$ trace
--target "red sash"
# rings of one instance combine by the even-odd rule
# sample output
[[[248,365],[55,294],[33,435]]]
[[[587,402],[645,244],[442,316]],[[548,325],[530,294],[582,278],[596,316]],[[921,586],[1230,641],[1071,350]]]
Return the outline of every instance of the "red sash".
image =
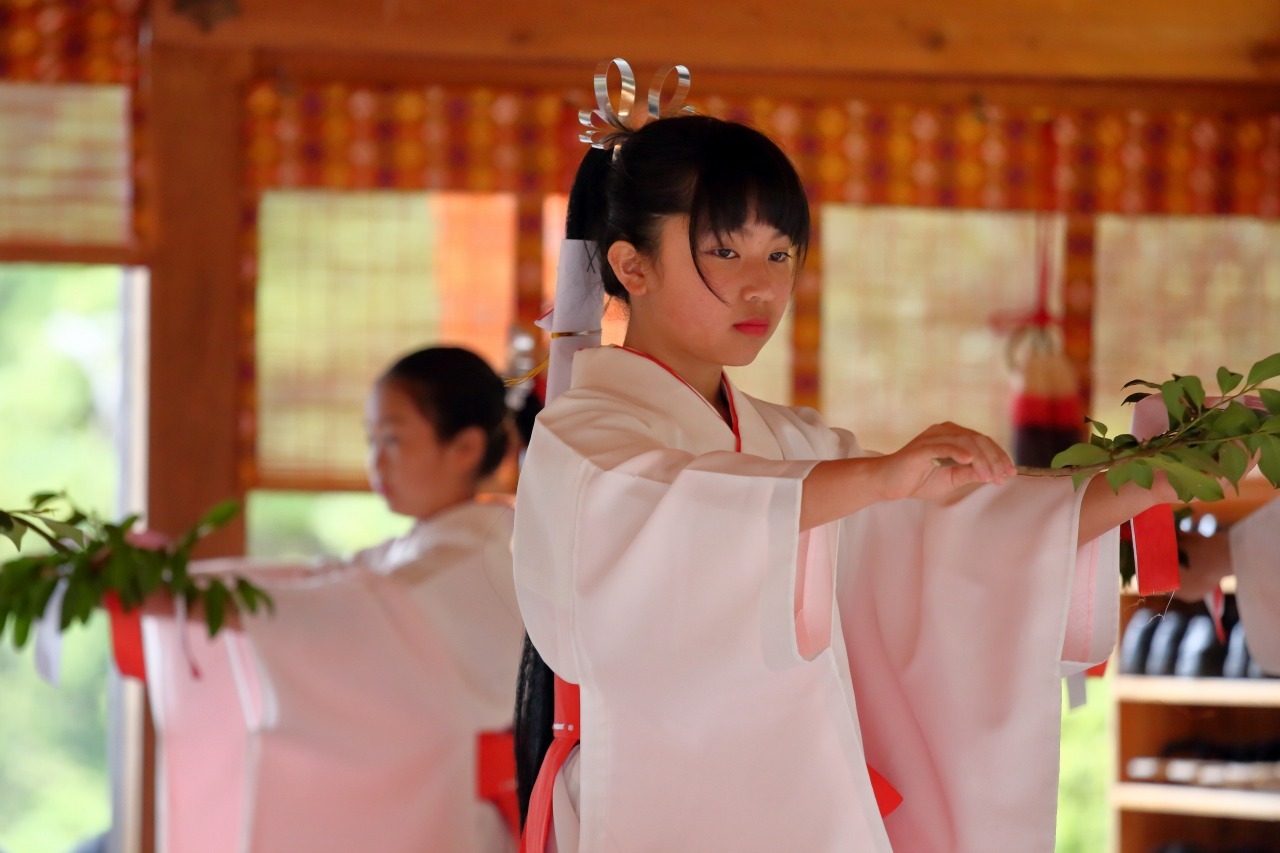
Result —
[[[531,795],[527,819],[519,853],[544,853],[552,824],[553,789],[556,778],[570,752],[580,742],[580,691],[578,685],[566,682],[555,676],[555,709],[553,729],[553,742],[546,753]],[[902,797],[888,781],[868,765],[868,769],[874,794],[882,818],[894,811],[902,801]]]
[[[491,802],[498,809],[511,832],[513,838],[519,838],[519,808],[516,778],[515,754],[513,733],[509,730],[490,732],[481,732],[477,738],[477,754],[476,795],[479,800]]]
[[[519,853],[541,853],[545,851],[552,823],[553,790],[556,777],[569,754],[580,741],[580,692],[578,686],[564,681],[555,675],[553,741],[545,756],[531,794],[528,814]]]

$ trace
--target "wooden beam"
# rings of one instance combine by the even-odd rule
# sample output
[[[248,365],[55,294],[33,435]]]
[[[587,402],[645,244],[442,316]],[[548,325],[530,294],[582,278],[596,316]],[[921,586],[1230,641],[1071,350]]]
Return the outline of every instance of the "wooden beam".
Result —
[[[590,67],[603,58],[621,55],[645,69],[678,60],[699,71],[888,75],[991,78],[1256,83],[1280,81],[1280,5],[1271,0],[1058,0],[914,0],[793,0],[789,3],[640,0],[568,3],[563,0],[479,0],[450,4],[423,0],[260,0],[242,4],[242,13],[205,33],[167,3],[151,5],[157,44],[395,55],[448,62],[559,63]]]
[[[767,73],[756,70],[729,71],[694,67],[692,101],[709,93],[728,97],[755,96],[823,100],[857,99],[882,103],[999,105],[1007,108],[1042,107],[1065,109],[1132,109],[1256,113],[1280,110],[1280,86],[1269,84],[1175,83],[1156,81],[1090,81],[1041,78],[1020,80],[967,77],[892,76],[844,73]],[[256,73],[285,80],[312,81],[339,80],[352,85],[445,85],[543,89],[565,88],[589,93],[594,62],[510,62],[418,60],[408,55],[386,55],[275,49],[255,51]],[[640,66],[639,74],[654,70],[655,66]]]

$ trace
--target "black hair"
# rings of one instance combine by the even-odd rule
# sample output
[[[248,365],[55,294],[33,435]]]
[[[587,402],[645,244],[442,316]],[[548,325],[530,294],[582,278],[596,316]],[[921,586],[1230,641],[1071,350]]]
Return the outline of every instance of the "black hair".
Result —
[[[605,258],[610,245],[621,239],[631,243],[643,254],[655,254],[663,217],[688,215],[690,252],[697,266],[699,237],[730,234],[756,220],[771,226],[790,239],[797,251],[797,275],[807,251],[810,233],[809,209],[803,186],[790,160],[769,137],[744,125],[704,116],[682,116],[652,121],[626,137],[617,152],[589,148],[576,173],[568,204],[565,237],[594,242],[594,262],[599,264],[606,295],[628,302],[628,294]],[[517,687],[515,723],[517,785],[522,825],[525,821],[532,789],[551,741],[554,709],[554,676],[526,634]]]
[[[706,116],[690,115],[649,122],[624,140],[612,158],[607,152],[590,152],[584,161],[574,185],[585,179],[596,188],[596,196],[587,195],[591,187],[583,186],[584,238],[594,240],[600,259],[614,242],[623,239],[650,256],[657,250],[662,218],[674,215],[689,216],[689,251],[698,266],[697,242],[707,235],[723,236],[737,231],[754,220],[773,227],[793,242],[801,264],[807,252],[810,233],[810,211],[802,183],[788,156],[765,134],[745,125]],[[627,293],[606,260],[601,269],[606,294],[627,301]]]
[[[501,463],[507,449],[509,439],[505,386],[502,380],[482,358],[469,350],[458,347],[431,347],[403,356],[382,374],[378,383],[391,383],[405,391],[421,414],[429,420],[441,441],[450,441],[466,428],[479,427],[485,436],[485,450],[476,472],[477,480],[493,473]]]

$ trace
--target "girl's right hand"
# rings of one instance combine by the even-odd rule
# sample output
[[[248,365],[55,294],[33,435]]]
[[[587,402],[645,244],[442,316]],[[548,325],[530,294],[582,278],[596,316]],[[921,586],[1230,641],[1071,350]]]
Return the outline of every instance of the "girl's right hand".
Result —
[[[905,498],[940,499],[952,497],[959,488],[985,483],[1001,484],[1008,477],[1016,475],[1016,468],[1007,453],[989,437],[975,431],[947,422],[929,427],[897,451],[877,459],[880,467],[878,478],[882,500],[893,500]]]

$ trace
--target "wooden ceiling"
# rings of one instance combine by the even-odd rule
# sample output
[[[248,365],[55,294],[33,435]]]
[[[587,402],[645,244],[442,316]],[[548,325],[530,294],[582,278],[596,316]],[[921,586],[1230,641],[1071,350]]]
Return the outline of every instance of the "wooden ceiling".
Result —
[[[679,60],[705,76],[756,74],[786,77],[921,79],[1080,83],[1199,84],[1280,88],[1280,5],[1276,0],[641,0],[586,2],[547,0],[240,0],[241,12],[205,32],[166,2],[153,4],[154,36],[157,44],[216,47],[295,55],[345,55],[439,68],[470,69],[470,76],[535,69],[537,78],[576,81],[601,58],[624,56],[641,70]]]

